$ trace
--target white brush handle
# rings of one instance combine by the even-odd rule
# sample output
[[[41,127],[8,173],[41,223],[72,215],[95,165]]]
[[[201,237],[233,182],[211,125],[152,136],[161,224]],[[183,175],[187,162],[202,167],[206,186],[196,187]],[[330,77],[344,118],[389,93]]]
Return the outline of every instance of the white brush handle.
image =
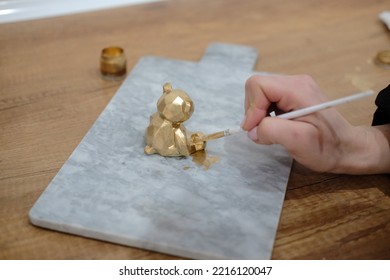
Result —
[[[304,116],[318,111],[321,110],[340,105],[345,103],[353,101],[373,95],[373,91],[369,90],[371,91],[368,91],[349,96],[337,99],[332,101],[326,102],[312,106],[304,108],[294,111],[276,116],[276,117],[284,119],[292,119]]]
[[[353,101],[366,97],[373,95],[373,91],[369,90],[364,92],[345,97],[341,98],[331,101],[322,103],[312,106],[304,108],[294,111],[279,115],[275,115],[275,113],[271,111],[271,117],[276,117],[284,119],[292,119],[304,116],[321,110],[336,106]],[[233,128],[231,129],[227,129],[223,131],[223,137],[230,136],[242,132],[246,132],[240,128]]]

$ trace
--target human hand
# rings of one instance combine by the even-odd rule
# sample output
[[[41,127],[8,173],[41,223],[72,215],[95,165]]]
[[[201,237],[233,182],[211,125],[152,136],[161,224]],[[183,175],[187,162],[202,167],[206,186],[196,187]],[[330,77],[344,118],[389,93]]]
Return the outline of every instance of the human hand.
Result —
[[[267,113],[272,103],[280,110],[286,112],[299,109],[321,103],[326,100],[322,91],[312,78],[306,75],[290,76],[275,75],[271,76],[257,76],[250,77],[246,84],[245,107],[246,115],[241,127],[247,131],[250,138],[258,144],[280,144],[284,146],[294,159],[309,168],[316,171],[327,172],[360,174],[365,173],[376,173],[378,169],[376,162],[380,156],[381,151],[378,147],[378,142],[386,149],[383,135],[378,134],[378,130],[370,127],[354,127],[348,122],[333,108],[324,110],[292,120],[287,120],[275,117],[268,117]]]

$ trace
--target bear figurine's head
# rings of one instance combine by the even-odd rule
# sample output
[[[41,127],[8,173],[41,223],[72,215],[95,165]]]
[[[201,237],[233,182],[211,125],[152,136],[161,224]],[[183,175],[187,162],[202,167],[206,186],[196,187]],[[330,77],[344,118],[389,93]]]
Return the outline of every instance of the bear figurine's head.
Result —
[[[159,113],[161,117],[175,124],[179,124],[189,119],[194,111],[194,106],[193,102],[186,92],[179,89],[174,89],[173,91],[171,84],[167,83],[163,85],[163,95],[159,99],[157,103],[157,108]]]

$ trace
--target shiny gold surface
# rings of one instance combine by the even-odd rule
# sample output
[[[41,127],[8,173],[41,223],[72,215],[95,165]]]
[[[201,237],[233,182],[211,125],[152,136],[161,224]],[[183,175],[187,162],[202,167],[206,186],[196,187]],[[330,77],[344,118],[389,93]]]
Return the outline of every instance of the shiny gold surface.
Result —
[[[172,89],[171,84],[167,83],[163,86],[163,94],[159,99],[157,103],[157,112],[150,117],[150,122],[145,133],[145,139],[146,145],[144,149],[146,154],[153,154],[157,153],[163,156],[187,156],[197,151],[205,149],[206,144],[203,140],[203,134],[199,133],[189,134],[182,123],[190,118],[194,111],[194,103],[185,91],[178,89]]]
[[[146,145],[143,150],[147,154],[153,154],[157,153],[163,156],[187,156],[205,149],[207,141],[218,139],[226,136],[225,131],[221,131],[206,135],[203,132],[189,133],[182,123],[190,118],[194,111],[194,105],[192,100],[187,93],[179,89],[173,89],[170,83],[166,83],[163,87],[163,93],[157,103],[157,112],[150,117],[150,122],[145,133],[145,139]]]
[[[192,134],[191,133],[190,140],[191,143],[190,148],[190,154],[192,154],[198,151],[201,151],[205,149],[206,145],[206,141],[204,141],[204,134],[201,132],[197,132]]]
[[[164,92],[158,101],[157,106],[158,112],[160,113],[161,117],[173,123],[173,124],[180,123],[184,122],[190,118],[194,110],[194,105],[192,101],[188,95],[184,91],[180,90],[171,90]]]
[[[126,59],[123,48],[117,47],[107,47],[102,50],[100,60],[100,69],[103,77],[110,79],[114,79],[123,78],[126,73]]]

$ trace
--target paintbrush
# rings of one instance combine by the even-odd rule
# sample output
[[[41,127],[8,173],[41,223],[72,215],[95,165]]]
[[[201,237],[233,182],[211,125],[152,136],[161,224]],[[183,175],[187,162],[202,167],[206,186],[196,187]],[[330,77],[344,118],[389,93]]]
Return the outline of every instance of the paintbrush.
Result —
[[[271,112],[269,116],[285,119],[293,119],[317,112],[318,111],[333,107],[350,102],[364,98],[373,95],[372,89],[367,91],[345,97],[330,101],[311,106],[286,113],[278,115],[275,115],[275,112]],[[233,129],[228,129],[214,133],[206,135],[201,139],[206,142],[212,140],[218,139],[224,137],[233,135],[242,132],[246,132],[240,128],[235,128]]]

